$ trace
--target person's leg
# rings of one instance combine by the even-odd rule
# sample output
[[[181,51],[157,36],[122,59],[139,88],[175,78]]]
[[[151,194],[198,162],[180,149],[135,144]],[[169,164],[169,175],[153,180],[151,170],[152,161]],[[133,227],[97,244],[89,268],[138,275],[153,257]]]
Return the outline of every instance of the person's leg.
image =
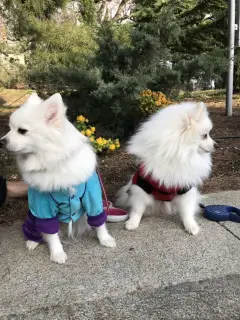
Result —
[[[27,193],[28,187],[23,181],[6,181],[1,175],[0,177],[0,204],[2,204],[5,200],[7,198],[25,198],[27,197]]]

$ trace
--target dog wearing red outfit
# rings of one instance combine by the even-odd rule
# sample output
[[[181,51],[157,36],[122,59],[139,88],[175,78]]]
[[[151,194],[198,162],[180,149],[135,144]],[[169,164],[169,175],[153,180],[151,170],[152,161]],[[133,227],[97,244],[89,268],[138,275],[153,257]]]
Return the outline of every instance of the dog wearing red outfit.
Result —
[[[199,227],[195,219],[195,215],[198,211],[200,194],[197,189],[210,174],[212,165],[211,154],[214,150],[215,143],[210,136],[210,132],[212,128],[212,123],[209,117],[205,104],[201,102],[186,102],[173,105],[163,109],[150,117],[130,140],[128,146],[128,153],[133,155],[137,158],[138,164],[138,170],[133,176],[128,184],[119,190],[117,197],[117,205],[130,211],[129,219],[126,223],[126,229],[131,230],[138,228],[143,214],[148,211],[155,212],[179,213],[181,217],[185,230],[191,234],[196,235],[199,231]]]

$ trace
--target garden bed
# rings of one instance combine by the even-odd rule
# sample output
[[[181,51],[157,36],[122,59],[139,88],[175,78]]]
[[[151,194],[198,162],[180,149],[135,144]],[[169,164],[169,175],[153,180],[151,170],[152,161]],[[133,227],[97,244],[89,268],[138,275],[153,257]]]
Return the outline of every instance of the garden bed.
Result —
[[[218,141],[219,147],[213,155],[213,171],[211,177],[207,180],[202,188],[202,193],[209,193],[227,190],[235,190],[240,189],[240,139],[226,139]],[[125,153],[123,147],[121,149],[110,154],[99,158],[100,169],[109,198],[112,200],[117,190],[127,182],[130,176],[135,171],[135,164],[134,159]],[[220,137],[240,136],[240,115],[239,100],[235,98],[234,103],[233,117],[229,118],[225,117],[224,102],[219,100],[213,101],[208,101],[209,109],[214,125],[212,136],[215,140]],[[12,201],[7,203],[1,208],[0,219],[0,223],[11,223],[18,218],[23,218],[27,211],[27,204],[23,201]],[[15,180],[19,178],[16,168],[14,159],[6,154],[0,154],[0,173],[9,179]]]

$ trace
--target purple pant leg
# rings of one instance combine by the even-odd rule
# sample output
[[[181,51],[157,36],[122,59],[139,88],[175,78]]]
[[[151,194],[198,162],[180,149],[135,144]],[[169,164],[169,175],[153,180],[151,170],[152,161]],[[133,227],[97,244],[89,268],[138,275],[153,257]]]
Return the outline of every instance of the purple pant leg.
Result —
[[[59,222],[58,217],[56,217],[48,219],[41,219],[34,216],[29,209],[28,215],[24,222],[22,226],[22,230],[26,239],[31,240],[37,242],[43,242],[43,239],[41,234],[42,232],[50,234],[54,234],[58,232],[59,230]]]
[[[103,211],[103,212],[96,216],[88,216],[88,224],[92,227],[98,227],[104,224],[107,219],[107,215],[105,211]]]

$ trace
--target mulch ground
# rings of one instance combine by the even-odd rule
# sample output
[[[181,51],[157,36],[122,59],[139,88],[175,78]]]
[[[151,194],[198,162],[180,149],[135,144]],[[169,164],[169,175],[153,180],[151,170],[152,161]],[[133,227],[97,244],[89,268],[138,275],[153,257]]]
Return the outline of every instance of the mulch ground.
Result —
[[[219,147],[213,155],[213,169],[211,177],[207,180],[202,188],[202,193],[209,193],[227,190],[235,190],[240,189],[240,139],[226,139],[218,140],[218,138],[225,137],[240,136],[240,105],[239,100],[234,100],[233,116],[229,118],[225,116],[224,101],[208,101],[209,110],[214,126],[212,133],[212,137],[218,142]],[[135,171],[135,164],[133,158],[126,154],[123,148],[118,151],[110,155],[99,158],[100,171],[109,197],[112,201],[117,190],[127,182],[130,176]],[[25,201],[9,201],[1,208],[0,217],[0,224],[11,224],[14,220],[25,217],[27,210],[27,205]],[[19,177],[14,164],[14,160],[5,153],[0,154],[0,173],[9,179],[13,180]]]

